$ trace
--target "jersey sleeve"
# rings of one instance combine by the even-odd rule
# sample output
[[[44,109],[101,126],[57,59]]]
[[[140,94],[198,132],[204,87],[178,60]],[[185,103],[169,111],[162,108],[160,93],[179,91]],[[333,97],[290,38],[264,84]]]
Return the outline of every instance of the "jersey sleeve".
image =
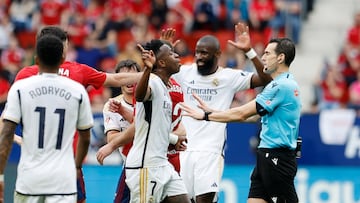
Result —
[[[273,111],[276,107],[280,105],[280,104],[284,99],[286,88],[281,88],[281,86],[275,82],[274,81],[270,83],[266,87],[261,93],[256,96],[256,102],[259,104],[269,112],[269,113]]]
[[[17,74],[14,81],[16,82],[17,81],[22,79],[27,78],[31,76],[36,75],[38,74],[38,70],[37,66],[28,66],[30,67],[25,67],[20,70]]]
[[[3,117],[4,119],[12,121],[16,123],[20,123],[21,117],[21,108],[20,95],[17,84],[14,84],[10,89],[8,93],[8,96],[6,105],[4,110]]]
[[[83,91],[81,93],[82,98],[80,102],[79,113],[78,118],[77,129],[81,130],[85,130],[90,128],[92,127],[94,123],[93,118],[91,107],[88,95],[85,89],[83,89]]]
[[[250,89],[251,81],[251,79],[254,73],[250,72],[243,71],[241,70],[237,70],[226,68],[230,73],[230,75],[228,72],[230,78],[232,77],[233,79],[228,79],[234,83],[230,85],[230,87],[234,87],[236,92],[238,91]]]
[[[121,132],[125,130],[129,124],[128,123],[120,114],[111,112],[109,111],[105,111],[107,112],[103,112],[104,120],[104,131],[105,135],[108,131],[113,130],[115,130]]]
[[[83,75],[84,73],[86,86],[92,85],[94,88],[99,89],[104,83],[106,79],[106,73],[104,72],[99,71],[91,67],[84,64],[79,64],[79,68],[81,68],[81,72]]]

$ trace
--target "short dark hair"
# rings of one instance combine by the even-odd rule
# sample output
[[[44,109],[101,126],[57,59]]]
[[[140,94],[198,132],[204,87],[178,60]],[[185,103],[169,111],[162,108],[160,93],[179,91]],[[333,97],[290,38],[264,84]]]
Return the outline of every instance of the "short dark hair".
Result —
[[[62,42],[65,42],[68,38],[67,32],[65,31],[61,28],[57,26],[47,26],[43,28],[42,28],[40,32],[38,33],[37,38],[39,38],[45,35],[46,35],[50,34],[55,36],[59,38]]]
[[[288,66],[291,64],[295,57],[295,45],[291,39],[287,38],[274,38],[269,41],[269,43],[277,43],[275,50],[275,53],[278,55],[282,53],[285,55],[285,59],[284,63]]]
[[[159,53],[160,49],[160,47],[164,45],[165,44],[162,40],[156,39],[151,40],[150,42],[148,42],[144,45],[144,49],[147,50],[152,50],[156,56]]]
[[[156,39],[154,39],[149,42],[148,42],[144,45],[144,49],[147,50],[152,50],[154,53],[157,59],[158,59],[158,55],[160,51],[160,47],[161,47],[165,44],[162,40]],[[154,72],[155,71],[157,67],[156,62],[153,66],[152,72]]]
[[[140,72],[140,68],[139,64],[134,61],[130,59],[126,59],[121,61],[116,65],[115,70],[116,73],[120,72],[121,69],[126,68],[130,68],[128,69],[135,68],[136,72]]]
[[[58,37],[51,35],[45,35],[37,39],[36,46],[36,55],[41,63],[46,66],[51,67],[55,67],[60,65],[62,61],[63,55],[63,43]]]

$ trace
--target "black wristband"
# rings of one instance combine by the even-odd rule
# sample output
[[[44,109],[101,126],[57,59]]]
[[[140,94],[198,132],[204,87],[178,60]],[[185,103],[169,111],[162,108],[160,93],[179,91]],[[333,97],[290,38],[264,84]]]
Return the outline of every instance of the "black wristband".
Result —
[[[204,114],[203,120],[208,121],[209,121],[209,117],[208,116],[213,112],[209,112],[205,111]]]

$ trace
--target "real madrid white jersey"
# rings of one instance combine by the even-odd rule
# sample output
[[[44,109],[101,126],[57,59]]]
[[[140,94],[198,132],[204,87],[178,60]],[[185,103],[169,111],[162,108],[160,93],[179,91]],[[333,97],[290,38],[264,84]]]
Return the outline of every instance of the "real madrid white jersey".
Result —
[[[171,130],[172,116],[172,102],[169,93],[169,91],[166,86],[160,78],[154,74],[150,74],[149,86],[151,89],[151,96],[150,100],[143,102],[136,102],[136,114],[135,125],[136,127],[133,145],[129,153],[125,164],[126,168],[139,168],[163,166],[168,165],[167,155],[167,151],[169,143],[169,134]]]
[[[109,111],[109,102],[110,101],[106,102],[103,109],[104,123],[104,131],[105,135],[108,131],[113,130],[115,130],[121,132],[122,132],[127,129],[130,125],[130,123],[120,114]],[[123,95],[120,95],[114,98],[114,99],[120,102],[122,106],[132,111],[134,110],[133,106],[124,101]],[[119,150],[123,160],[125,160],[127,155],[123,152],[123,147],[120,147]]]
[[[54,74],[44,74],[33,76],[14,83],[9,92],[7,104],[4,113],[4,119],[23,124],[23,141],[21,151],[21,155],[18,167],[18,175],[16,183],[16,191],[25,194],[33,195],[50,194],[72,194],[76,193],[76,171],[72,146],[74,135],[76,129],[85,130],[93,127],[93,118],[88,95],[84,87],[80,84],[67,78]]]
[[[253,73],[227,68],[219,67],[215,73],[208,76],[203,76],[199,74],[195,63],[190,65],[183,65],[178,73],[172,76],[180,83],[183,90],[185,103],[197,109],[197,101],[192,97],[192,92],[194,92],[201,97],[204,102],[213,109],[224,110],[229,108],[233,99],[234,95],[237,91],[248,89],[250,88],[250,84]],[[188,142],[187,151],[205,151],[217,153],[223,153],[226,139],[226,123],[199,121],[189,117],[183,117],[182,121],[186,130]]]

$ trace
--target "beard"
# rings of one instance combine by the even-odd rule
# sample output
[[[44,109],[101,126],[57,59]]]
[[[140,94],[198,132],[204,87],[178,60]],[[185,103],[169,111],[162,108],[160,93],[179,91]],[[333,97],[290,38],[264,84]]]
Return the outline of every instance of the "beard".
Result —
[[[213,68],[215,63],[215,60],[213,59],[205,61],[196,60],[197,68],[198,72],[202,75],[208,75],[214,72],[216,69]],[[200,66],[199,63],[202,63]]]

